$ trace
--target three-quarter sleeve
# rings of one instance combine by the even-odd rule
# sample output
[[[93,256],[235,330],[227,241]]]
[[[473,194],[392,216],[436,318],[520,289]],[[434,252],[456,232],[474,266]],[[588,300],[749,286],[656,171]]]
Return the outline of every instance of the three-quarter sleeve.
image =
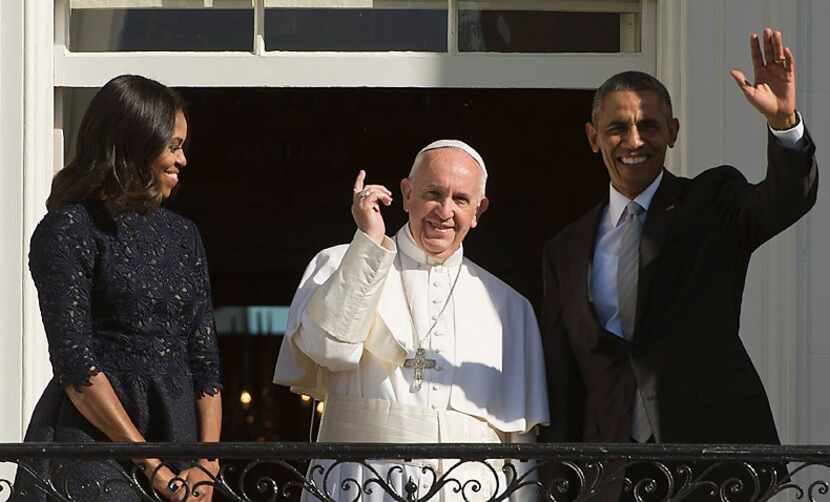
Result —
[[[222,380],[220,363],[213,312],[207,260],[202,241],[194,224],[193,228],[195,244],[194,282],[196,286],[194,293],[195,309],[194,327],[188,339],[188,359],[193,378],[194,388],[196,396],[215,395],[222,389]]]
[[[91,221],[82,208],[63,208],[47,214],[37,227],[31,239],[29,259],[29,266],[37,290],[42,318],[48,341],[50,358],[55,380],[63,386],[71,385],[78,389],[83,385],[89,385],[89,379],[101,371],[92,343],[92,329],[90,296],[92,288],[97,248],[91,230]]]

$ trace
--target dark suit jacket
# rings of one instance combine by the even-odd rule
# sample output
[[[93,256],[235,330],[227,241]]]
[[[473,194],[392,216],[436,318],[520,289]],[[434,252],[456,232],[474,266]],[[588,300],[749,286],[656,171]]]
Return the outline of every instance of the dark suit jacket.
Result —
[[[542,311],[543,339],[548,375],[552,424],[541,436],[547,441],[629,441],[632,425],[632,410],[637,381],[651,380],[652,391],[646,399],[657,409],[662,443],[779,443],[765,390],[738,334],[741,303],[750,255],[760,245],[796,221],[811,208],[816,199],[817,177],[813,142],[807,132],[796,148],[783,148],[771,134],[768,141],[768,170],[766,180],[753,186],[732,166],[713,167],[693,179],[679,178],[666,171],[649,208],[641,239],[637,313],[633,342],[628,342],[602,329],[589,300],[589,277],[599,219],[607,202],[601,203],[547,243],[544,253],[544,302]]]

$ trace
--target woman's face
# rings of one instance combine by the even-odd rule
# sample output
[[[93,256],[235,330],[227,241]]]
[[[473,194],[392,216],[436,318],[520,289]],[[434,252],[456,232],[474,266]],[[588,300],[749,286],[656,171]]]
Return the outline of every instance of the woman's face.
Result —
[[[182,148],[187,136],[187,123],[184,115],[181,110],[176,112],[174,133],[168,144],[154,161],[151,167],[152,171],[158,179],[159,185],[163,198],[168,198],[175,187],[178,183],[180,171],[186,166],[187,161]]]

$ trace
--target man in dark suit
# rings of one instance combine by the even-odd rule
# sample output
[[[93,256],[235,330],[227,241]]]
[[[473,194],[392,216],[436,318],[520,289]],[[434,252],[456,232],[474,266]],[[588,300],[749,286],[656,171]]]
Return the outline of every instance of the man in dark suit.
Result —
[[[748,101],[764,116],[769,126],[767,175],[764,181],[751,185],[735,167],[719,165],[692,179],[676,177],[664,168],[665,149],[674,145],[680,124],[673,116],[669,95],[660,81],[638,71],[614,75],[598,89],[586,131],[592,150],[601,155],[610,177],[609,197],[547,243],[544,253],[543,341],[547,365],[552,424],[541,436],[546,441],[697,443],[779,443],[765,390],[738,334],[741,302],[750,255],[760,245],[798,220],[816,202],[817,172],[812,141],[796,111],[794,57],[783,45],[781,33],[766,29],[760,38],[753,33],[750,41],[756,83],[752,84],[737,70],[730,72]]]

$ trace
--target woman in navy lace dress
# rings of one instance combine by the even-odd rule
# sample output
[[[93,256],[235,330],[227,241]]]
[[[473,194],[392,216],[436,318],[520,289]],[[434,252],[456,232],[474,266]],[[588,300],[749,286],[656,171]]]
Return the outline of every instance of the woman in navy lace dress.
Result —
[[[188,134],[182,101],[174,91],[153,80],[130,75],[113,78],[94,97],[82,121],[74,160],[56,175],[47,204],[48,212],[32,236],[29,266],[38,292],[54,376],[37,405],[25,441],[84,442],[219,441],[221,422],[221,379],[205,253],[194,223],[159,206],[172,191],[186,162],[182,147]],[[104,490],[100,483],[121,479],[131,470],[128,461],[82,462],[56,459],[36,462],[35,470],[48,474],[56,484],[66,481],[73,500],[131,501],[140,499],[126,483],[115,483]],[[134,459],[160,495],[169,500],[181,500],[184,490],[168,486],[176,474],[192,485],[208,478],[201,468],[161,464],[158,459]],[[19,471],[13,500],[51,500],[31,477]],[[202,459],[197,462],[211,474],[219,471],[216,460]],[[200,487],[198,501],[211,500],[211,487]]]

